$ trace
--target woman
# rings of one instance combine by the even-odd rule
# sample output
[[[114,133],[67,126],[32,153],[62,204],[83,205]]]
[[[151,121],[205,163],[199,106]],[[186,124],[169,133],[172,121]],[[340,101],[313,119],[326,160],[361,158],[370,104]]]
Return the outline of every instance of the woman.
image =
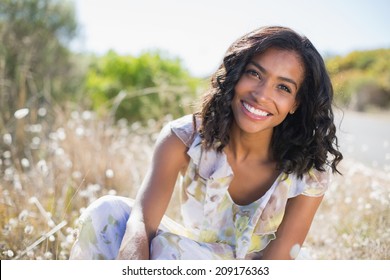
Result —
[[[338,150],[332,108],[333,89],[322,58],[308,39],[285,27],[265,27],[254,31],[237,40],[228,50],[221,65],[212,78],[210,90],[205,94],[200,111],[173,121],[162,130],[156,144],[152,162],[134,203],[128,199],[116,197],[105,197],[92,204],[82,216],[83,225],[70,258],[166,259],[290,259],[292,246],[303,244],[314,216],[326,190],[328,171],[336,172],[342,156]],[[164,216],[179,174],[181,178],[181,208],[184,227]]]

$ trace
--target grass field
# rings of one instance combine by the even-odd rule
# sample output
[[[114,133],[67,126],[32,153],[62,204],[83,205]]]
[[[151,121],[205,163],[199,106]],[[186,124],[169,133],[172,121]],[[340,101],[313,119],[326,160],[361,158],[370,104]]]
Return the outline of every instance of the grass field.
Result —
[[[1,135],[2,147],[0,165],[0,259],[67,259],[72,244],[77,233],[77,218],[86,206],[100,196],[107,194],[114,194],[133,197],[142,180],[151,157],[156,136],[163,124],[170,120],[169,116],[158,122],[150,121],[146,127],[137,123],[129,125],[124,120],[114,124],[109,120],[98,119],[95,114],[87,111],[65,113],[59,111],[54,113],[56,122],[50,126],[43,116],[38,124],[26,125],[26,135],[25,157],[19,158],[15,151],[15,139],[8,133]],[[313,259],[389,259],[390,243],[390,175],[382,171],[377,171],[351,159],[345,158],[341,167],[344,176],[335,176],[332,180],[329,189],[313,223],[305,244],[306,251]],[[168,215],[178,217],[178,210],[173,206],[169,206]]]

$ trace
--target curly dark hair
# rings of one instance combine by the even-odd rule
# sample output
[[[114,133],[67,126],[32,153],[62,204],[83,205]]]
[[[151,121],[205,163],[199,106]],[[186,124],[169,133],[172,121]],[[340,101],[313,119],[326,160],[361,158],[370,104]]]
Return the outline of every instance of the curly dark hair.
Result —
[[[304,80],[297,94],[296,100],[299,105],[294,114],[289,114],[281,124],[274,128],[272,143],[272,155],[277,164],[277,169],[288,174],[294,173],[300,178],[313,167],[320,171],[325,171],[325,166],[330,166],[333,172],[339,172],[336,167],[343,157],[339,150],[332,108],[333,88],[322,57],[307,38],[286,27],[273,26],[260,28],[241,37],[230,46],[226,53],[222,63],[211,79],[211,84],[210,88],[203,97],[200,110],[193,115],[201,118],[199,131],[204,149],[216,148],[220,153],[229,141],[231,128],[234,118],[231,103],[235,93],[234,88],[252,57],[271,48],[292,51],[298,54],[304,64]]]

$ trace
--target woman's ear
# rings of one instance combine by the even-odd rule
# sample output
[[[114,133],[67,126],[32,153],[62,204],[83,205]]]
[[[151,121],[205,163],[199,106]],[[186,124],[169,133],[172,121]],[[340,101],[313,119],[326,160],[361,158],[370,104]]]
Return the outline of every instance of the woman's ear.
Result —
[[[294,114],[297,109],[299,106],[298,102],[297,104],[296,102],[289,112],[290,114]]]

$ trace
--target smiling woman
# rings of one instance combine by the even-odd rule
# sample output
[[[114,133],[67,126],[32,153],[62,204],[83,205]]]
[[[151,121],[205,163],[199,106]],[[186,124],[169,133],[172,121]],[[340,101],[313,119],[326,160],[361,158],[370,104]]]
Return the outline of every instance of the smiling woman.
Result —
[[[342,158],[337,146],[336,130],[333,122],[332,101],[333,95],[332,86],[321,57],[308,39],[285,27],[264,27],[256,30],[240,38],[229,48],[221,65],[212,78],[209,91],[205,94],[199,111],[170,122],[161,132],[156,144],[151,165],[134,202],[128,198],[108,196],[97,200],[82,214],[80,235],[74,245],[71,255],[72,259],[286,259],[298,257],[297,250],[303,243],[315,214],[327,188],[328,172],[337,172],[337,165]],[[164,216],[178,176],[181,176],[181,209],[183,225]]]

